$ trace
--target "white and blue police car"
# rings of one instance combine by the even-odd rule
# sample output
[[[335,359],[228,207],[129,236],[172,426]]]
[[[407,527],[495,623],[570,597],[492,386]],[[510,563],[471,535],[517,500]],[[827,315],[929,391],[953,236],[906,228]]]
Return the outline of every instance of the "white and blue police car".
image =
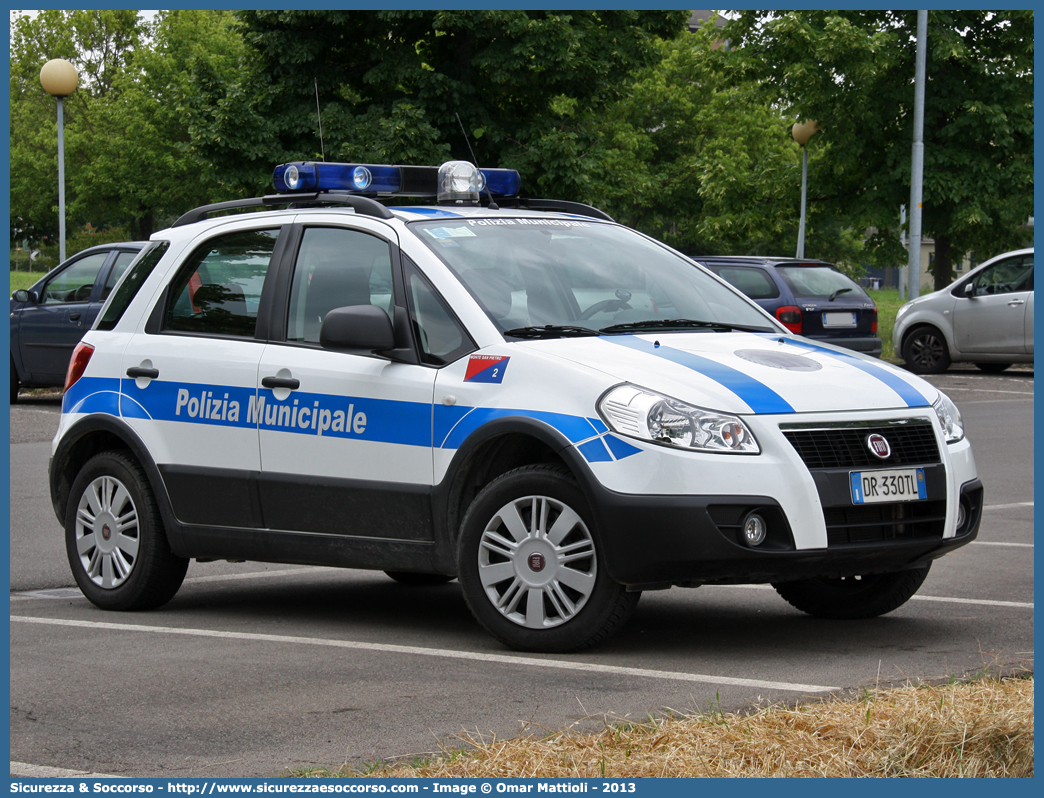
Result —
[[[77,584],[96,606],[116,610],[155,608],[175,596],[191,558],[329,565],[382,570],[406,585],[423,586],[458,578],[471,611],[488,631],[513,649],[556,652],[582,649],[603,640],[626,622],[643,590],[710,584],[769,583],[798,610],[829,618],[865,618],[895,610],[916,592],[934,559],[975,539],[984,495],[957,407],[932,385],[887,363],[794,335],[728,284],[690,260],[586,205],[521,197],[518,172],[455,161],[437,168],[301,162],[275,168],[275,195],[196,208],[156,235],[126,273],[71,359],[50,466],[51,494]]]

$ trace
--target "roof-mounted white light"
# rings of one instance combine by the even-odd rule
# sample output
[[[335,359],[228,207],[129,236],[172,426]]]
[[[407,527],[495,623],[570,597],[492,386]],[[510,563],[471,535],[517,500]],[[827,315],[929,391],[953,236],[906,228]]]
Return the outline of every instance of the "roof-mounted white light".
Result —
[[[481,192],[485,187],[485,179],[481,171],[468,161],[449,161],[439,166],[438,177],[437,201],[441,204],[449,203],[454,204],[478,204]]]

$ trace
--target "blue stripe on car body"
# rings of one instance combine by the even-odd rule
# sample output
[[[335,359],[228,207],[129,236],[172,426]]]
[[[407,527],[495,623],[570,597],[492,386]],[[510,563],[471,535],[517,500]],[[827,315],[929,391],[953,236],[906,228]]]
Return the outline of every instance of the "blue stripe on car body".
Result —
[[[705,357],[667,346],[657,345],[632,335],[606,336],[600,339],[668,360],[698,373],[713,380],[731,391],[747,404],[755,414],[772,414],[795,413],[794,408],[780,395],[764,384],[738,370]]]

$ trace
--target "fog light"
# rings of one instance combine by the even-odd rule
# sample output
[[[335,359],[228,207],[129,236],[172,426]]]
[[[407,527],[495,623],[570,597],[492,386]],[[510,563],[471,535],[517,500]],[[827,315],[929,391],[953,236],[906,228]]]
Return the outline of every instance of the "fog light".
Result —
[[[763,543],[767,535],[767,524],[764,518],[755,512],[748,514],[744,520],[742,525],[744,541],[748,546],[755,547]]]
[[[959,504],[956,528],[958,531],[963,528],[967,517],[967,511],[964,503],[962,500]]]

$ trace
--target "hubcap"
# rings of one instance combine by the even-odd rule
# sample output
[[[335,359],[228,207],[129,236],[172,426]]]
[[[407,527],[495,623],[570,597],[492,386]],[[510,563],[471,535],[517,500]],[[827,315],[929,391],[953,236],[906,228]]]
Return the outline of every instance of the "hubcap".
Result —
[[[543,496],[527,496],[505,504],[489,521],[482,536],[478,554],[479,576],[488,599],[504,617],[521,626],[536,629],[550,628],[566,622],[582,609],[594,588],[597,571],[597,561],[594,543],[586,525],[570,507],[552,498]]]
[[[943,353],[943,343],[935,335],[924,335],[916,337],[912,342],[911,347],[913,357],[916,363],[925,367],[932,367],[937,364],[941,360]]]
[[[105,589],[114,589],[123,584],[129,576],[136,562],[139,545],[139,534],[137,513],[127,488],[118,480],[109,476],[101,476],[87,486],[78,503],[76,519],[76,548],[82,567],[92,582]]]

